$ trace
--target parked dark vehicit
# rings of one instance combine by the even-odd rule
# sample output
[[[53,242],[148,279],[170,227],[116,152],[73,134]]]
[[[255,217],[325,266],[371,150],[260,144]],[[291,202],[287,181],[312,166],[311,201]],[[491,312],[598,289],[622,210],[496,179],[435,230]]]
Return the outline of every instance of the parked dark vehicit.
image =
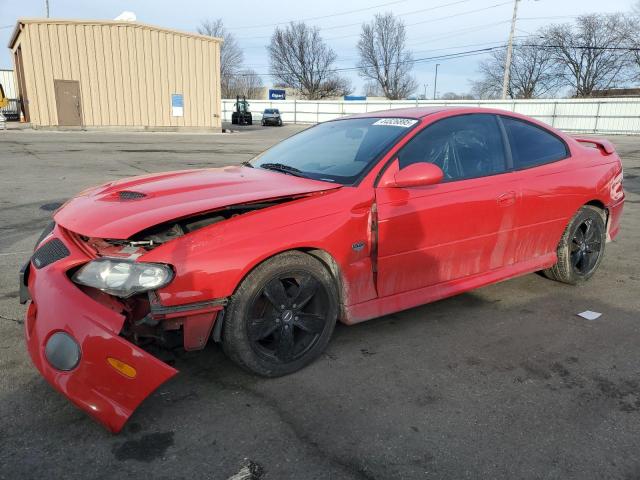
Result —
[[[280,113],[278,109],[270,108],[264,110],[262,120],[262,126],[270,125],[281,126],[283,125]]]
[[[59,209],[39,239],[31,259],[21,271],[20,299],[29,303],[25,323],[26,344],[34,365],[57,390],[113,431],[119,431],[136,407],[156,388],[178,372],[153,354],[156,348],[181,342],[185,350],[200,350],[211,340],[221,343],[226,354],[245,369],[264,376],[286,375],[304,367],[323,353],[337,321],[353,324],[538,270],[552,279],[573,285],[590,279],[602,260],[606,242],[618,235],[624,200],[622,166],[612,144],[603,139],[573,138],[533,119],[500,110],[443,107],[406,109],[369,113],[319,124],[288,138],[242,166],[168,172],[117,180],[82,192]]]

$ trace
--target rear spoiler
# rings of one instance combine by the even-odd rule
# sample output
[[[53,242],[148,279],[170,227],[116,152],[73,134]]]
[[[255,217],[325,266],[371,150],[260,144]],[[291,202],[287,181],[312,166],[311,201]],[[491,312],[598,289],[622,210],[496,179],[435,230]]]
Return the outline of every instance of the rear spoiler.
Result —
[[[574,137],[577,142],[584,143],[593,144],[596,148],[600,148],[602,150],[608,155],[609,155],[615,152],[615,146],[609,141],[605,139],[594,138],[586,137]]]

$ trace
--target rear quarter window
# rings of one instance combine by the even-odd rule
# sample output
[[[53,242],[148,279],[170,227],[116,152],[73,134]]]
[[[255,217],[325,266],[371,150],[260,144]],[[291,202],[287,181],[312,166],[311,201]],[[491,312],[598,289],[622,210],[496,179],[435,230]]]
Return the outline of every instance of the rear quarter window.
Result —
[[[528,122],[508,117],[501,117],[502,121],[507,133],[513,159],[515,169],[524,169],[564,159],[569,156],[569,151],[564,141],[552,133],[542,128]]]

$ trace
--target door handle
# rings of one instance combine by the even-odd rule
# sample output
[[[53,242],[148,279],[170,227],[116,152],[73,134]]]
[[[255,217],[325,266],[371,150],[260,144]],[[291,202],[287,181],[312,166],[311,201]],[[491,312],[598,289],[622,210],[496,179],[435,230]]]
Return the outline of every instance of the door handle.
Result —
[[[506,207],[515,204],[516,198],[516,192],[514,191],[510,191],[504,193],[497,197],[497,201],[498,205]]]

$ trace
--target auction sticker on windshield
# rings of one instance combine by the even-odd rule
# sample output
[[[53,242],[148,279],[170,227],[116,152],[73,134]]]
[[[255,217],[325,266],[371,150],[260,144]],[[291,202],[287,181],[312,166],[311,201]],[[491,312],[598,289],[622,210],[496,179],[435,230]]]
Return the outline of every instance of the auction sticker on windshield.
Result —
[[[408,128],[412,126],[418,122],[418,121],[414,119],[398,118],[382,118],[373,123],[372,125],[377,126],[381,125],[386,126],[395,126],[404,128]]]

